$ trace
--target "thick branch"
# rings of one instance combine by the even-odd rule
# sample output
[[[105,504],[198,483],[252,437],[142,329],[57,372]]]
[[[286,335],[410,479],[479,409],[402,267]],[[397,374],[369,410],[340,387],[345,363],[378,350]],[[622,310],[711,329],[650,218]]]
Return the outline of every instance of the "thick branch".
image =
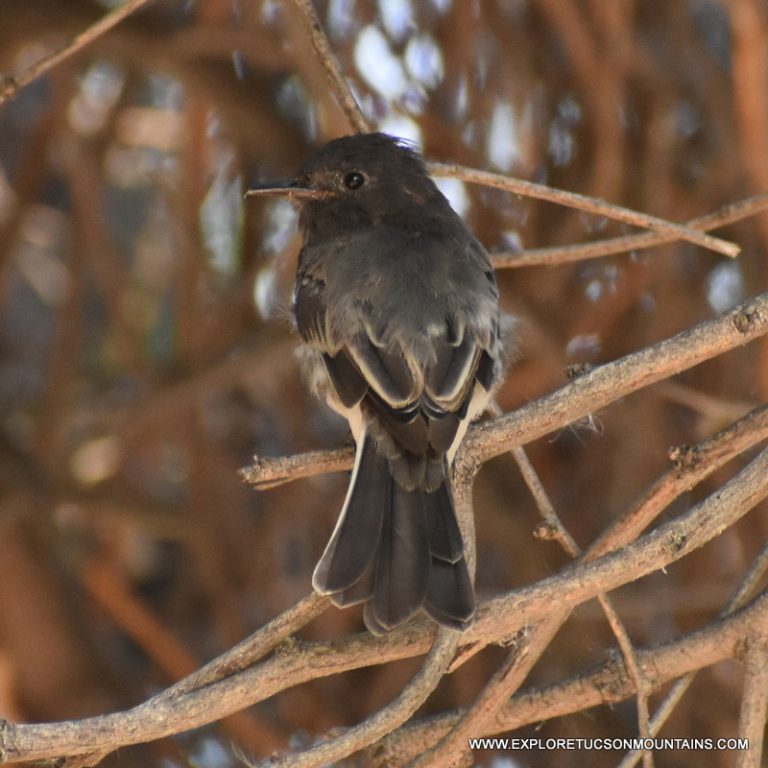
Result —
[[[768,294],[761,294],[750,301],[712,320],[703,323],[656,344],[599,367],[575,380],[572,384],[498,419],[480,425],[470,432],[464,442],[464,449],[471,458],[482,463],[518,445],[531,441],[581,419],[623,396],[692,367],[752,340],[768,332]]]
[[[582,711],[591,707],[619,702],[637,693],[620,656],[612,654],[608,660],[595,669],[547,687],[523,690],[509,701],[494,721],[492,729],[486,735],[515,730],[527,725]],[[756,600],[744,609],[673,642],[637,651],[637,658],[644,680],[649,687],[656,689],[679,676],[739,655],[741,645],[754,628],[763,627],[768,621],[768,593],[762,593]],[[452,712],[408,726],[384,740],[369,757],[372,765],[384,767],[404,764],[450,730],[461,717],[461,712]]]
[[[562,428],[629,394],[658,381],[671,376],[768,333],[768,294],[762,294],[726,313],[649,347],[599,367],[564,387],[501,418],[473,427],[465,439],[458,462],[481,464],[497,455]],[[337,449],[331,451],[317,451],[290,457],[269,458],[259,457],[256,464],[243,470],[243,478],[256,486],[269,487],[298,478],[351,468],[353,455],[351,450]]]
[[[431,626],[419,621],[381,638],[359,636],[332,643],[319,643],[303,646],[295,642],[260,665],[196,691],[154,703],[150,702],[123,713],[57,724],[19,725],[6,724],[0,740],[5,750],[2,759],[44,759],[52,756],[84,754],[133,743],[144,742],[203,725],[307,680],[426,652],[433,634]],[[679,518],[664,525],[633,544],[590,563],[577,565],[538,583],[484,604],[473,626],[461,636],[462,642],[503,642],[521,628],[550,615],[553,605],[573,606],[676,561],[724,531],[768,494],[768,451],[764,451],[716,493]]]
[[[350,729],[341,736],[324,742],[302,753],[285,755],[282,759],[271,758],[261,763],[261,768],[311,768],[318,765],[333,763],[377,741],[406,721],[424,702],[431,692],[435,689],[448,668],[460,640],[460,633],[449,629],[441,629],[430,653],[419,672],[394,701],[361,724]]]

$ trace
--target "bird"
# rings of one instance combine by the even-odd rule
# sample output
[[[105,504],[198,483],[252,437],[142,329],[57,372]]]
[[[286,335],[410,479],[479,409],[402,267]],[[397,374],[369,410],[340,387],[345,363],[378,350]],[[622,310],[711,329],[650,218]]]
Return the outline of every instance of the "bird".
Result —
[[[339,608],[363,602],[364,623],[373,634],[383,634],[401,625],[423,609],[437,624],[461,631],[471,623],[475,610],[475,597],[451,486],[451,465],[470,422],[484,412],[504,374],[498,287],[488,254],[432,180],[419,153],[405,141],[377,131],[334,138],[309,158],[289,182],[258,186],[248,194],[285,195],[298,207],[298,224],[303,238],[294,286],[293,314],[304,348],[312,389],[348,422],[357,447],[347,494],[335,527],[313,574],[312,586]]]

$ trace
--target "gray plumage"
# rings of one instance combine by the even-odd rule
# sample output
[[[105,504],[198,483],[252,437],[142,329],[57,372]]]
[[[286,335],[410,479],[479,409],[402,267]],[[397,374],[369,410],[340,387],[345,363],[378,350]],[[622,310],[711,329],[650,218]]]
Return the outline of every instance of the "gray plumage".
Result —
[[[303,241],[296,278],[294,308],[298,330],[309,350],[315,384],[331,406],[349,420],[357,445],[355,468],[337,526],[314,573],[313,586],[341,606],[364,601],[366,625],[374,632],[390,630],[423,609],[438,623],[457,628],[465,627],[474,614],[474,599],[450,487],[450,463],[470,421],[482,410],[502,374],[497,287],[488,255],[429,177],[419,156],[404,144],[382,134],[364,134],[333,140],[309,160],[285,192],[298,200]]]

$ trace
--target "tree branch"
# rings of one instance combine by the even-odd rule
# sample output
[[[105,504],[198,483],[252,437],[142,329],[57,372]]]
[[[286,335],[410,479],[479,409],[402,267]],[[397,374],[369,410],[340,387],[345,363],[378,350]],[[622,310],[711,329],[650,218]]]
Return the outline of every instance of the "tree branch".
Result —
[[[48,54],[27,68],[17,75],[6,75],[0,81],[0,105],[12,98],[23,88],[64,61],[107,32],[128,16],[153,0],[126,0],[124,2],[74,38],[63,47]]]
[[[52,756],[86,754],[133,743],[144,742],[203,725],[307,680],[426,652],[434,629],[426,622],[416,622],[382,637],[358,636],[331,643],[291,644],[282,652],[275,654],[262,664],[194,691],[143,704],[124,713],[55,724],[5,724],[0,730],[1,759],[44,759]],[[731,481],[684,515],[656,529],[638,541],[591,563],[578,564],[535,584],[483,604],[473,625],[461,635],[462,643],[505,642],[519,629],[551,615],[552,605],[573,606],[676,561],[721,533],[768,494],[768,451],[763,451]]]
[[[482,463],[514,446],[528,442],[581,419],[623,396],[687,369],[765,334],[768,330],[768,294],[762,294],[713,320],[707,321],[656,344],[594,369],[563,388],[499,419],[481,424],[470,432],[464,442],[464,451],[475,461]]]
[[[447,176],[467,182],[504,190],[528,197],[545,200],[654,231],[678,239],[687,241],[730,257],[736,257],[741,250],[738,245],[709,235],[685,225],[677,224],[643,213],[635,211],[595,198],[504,175],[449,163],[429,162],[427,166],[431,174],[439,176]]]
[[[311,0],[292,0],[299,11],[314,50],[324,70],[331,90],[353,129],[358,132],[366,133],[371,131],[371,127],[361,110],[343,74],[315,11]]]
[[[461,637],[460,633],[449,629],[441,628],[430,653],[419,672],[394,701],[361,724],[346,731],[342,736],[328,740],[304,752],[287,755],[279,759],[270,758],[260,763],[258,768],[311,768],[318,765],[333,763],[377,741],[403,723],[421,706],[443,677],[454,655]]]
[[[726,313],[618,360],[602,365],[558,390],[501,418],[474,426],[468,432],[457,461],[478,466],[493,457],[571,424],[627,395],[768,333],[768,294],[762,294]],[[351,449],[335,449],[277,458],[259,457],[256,464],[242,470],[242,477],[257,487],[272,487],[302,477],[349,469],[352,465],[353,453]]]
[[[674,242],[679,239],[677,235],[645,232],[636,234],[572,245],[527,249],[517,252],[494,252],[491,257],[495,269],[527,267],[532,266],[552,266],[645,249]],[[683,225],[690,229],[708,231],[744,219],[768,208],[768,193],[762,193],[738,202],[726,205],[711,213],[688,221]]]
[[[607,660],[594,669],[547,687],[523,690],[508,702],[493,723],[492,733],[501,733],[518,729],[527,725],[571,714],[604,704],[614,704],[635,694],[634,684],[618,654],[611,654]],[[763,627],[768,620],[768,592],[764,592],[748,606],[730,616],[666,644],[637,650],[637,657],[644,679],[649,687],[656,689],[679,676],[739,655],[744,639],[754,628]],[[391,735],[368,754],[370,764],[379,767],[403,765],[449,731],[458,721],[462,713],[454,711],[410,725]]]

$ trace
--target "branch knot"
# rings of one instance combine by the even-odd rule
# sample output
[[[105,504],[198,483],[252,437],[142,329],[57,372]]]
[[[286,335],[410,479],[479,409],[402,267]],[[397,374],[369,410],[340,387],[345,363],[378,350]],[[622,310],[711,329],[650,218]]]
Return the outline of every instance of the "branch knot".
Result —
[[[745,306],[733,316],[733,325],[739,333],[748,334],[763,320],[762,315],[759,309],[748,306]]]

